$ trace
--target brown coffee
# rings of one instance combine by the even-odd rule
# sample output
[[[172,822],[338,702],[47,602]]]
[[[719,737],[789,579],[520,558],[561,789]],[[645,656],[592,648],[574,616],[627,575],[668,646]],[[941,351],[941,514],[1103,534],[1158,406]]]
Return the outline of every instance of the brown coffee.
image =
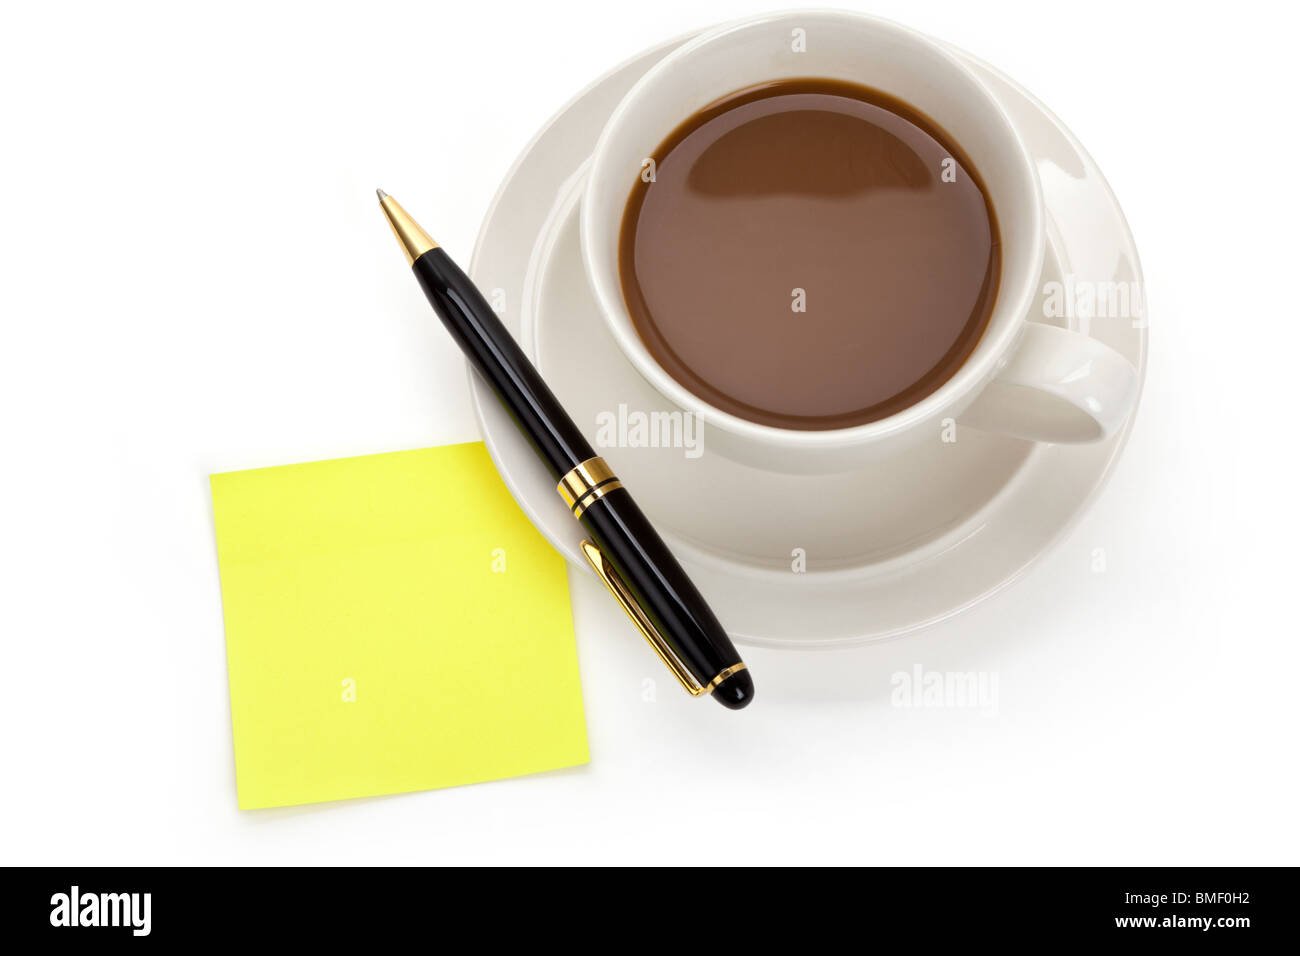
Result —
[[[627,204],[620,233],[620,273],[624,295],[636,328],[651,354],[672,377],[711,405],[754,422],[797,430],[841,428],[876,421],[914,404],[947,382],[976,347],[994,306],[1000,269],[1000,243],[993,208],[975,169],[957,144],[930,119],[893,97],[852,83],[800,78],[747,88],[716,102],[682,123],[653,155]]]

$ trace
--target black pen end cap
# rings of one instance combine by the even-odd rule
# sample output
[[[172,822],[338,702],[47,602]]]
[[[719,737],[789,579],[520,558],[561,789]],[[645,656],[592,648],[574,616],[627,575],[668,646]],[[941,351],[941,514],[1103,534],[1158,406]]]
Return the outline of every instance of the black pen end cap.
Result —
[[[728,709],[739,710],[749,705],[753,699],[754,687],[752,679],[747,669],[736,672],[717,685],[712,692],[712,696]]]

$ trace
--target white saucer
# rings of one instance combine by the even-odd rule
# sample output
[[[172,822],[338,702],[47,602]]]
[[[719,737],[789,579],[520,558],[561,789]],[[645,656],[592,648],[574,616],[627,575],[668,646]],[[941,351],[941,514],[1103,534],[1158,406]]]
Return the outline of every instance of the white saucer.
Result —
[[[1127,438],[1132,419],[1113,439],[1093,445],[1045,446],[960,428],[954,443],[936,442],[859,472],[830,476],[793,476],[753,469],[709,452],[707,429],[700,458],[689,459],[682,449],[600,447],[595,438],[599,413],[665,410],[670,406],[634,371],[605,330],[587,287],[577,246],[577,205],[587,157],[610,111],[641,74],[684,39],[678,39],[643,54],[597,81],[555,116],[524,151],[497,194],[475,248],[470,274],[489,297],[504,293],[502,317],[580,426],[632,491],[735,639],[744,644],[797,648],[839,646],[898,636],[938,623],[1004,588],[1065,535],[1103,485]],[[1091,281],[1141,282],[1139,261],[1121,211],[1098,169],[1074,138],[1042,105],[1001,74],[962,53],[1001,98],[1038,162],[1048,212],[1049,248],[1043,283],[1071,274]],[[487,448],[516,500],[544,535],[576,566],[591,573],[578,548],[583,532],[559,499],[552,479],[484,382],[471,374],[473,396]],[[1092,319],[1087,332],[1128,357],[1145,377],[1146,322],[1123,319]]]

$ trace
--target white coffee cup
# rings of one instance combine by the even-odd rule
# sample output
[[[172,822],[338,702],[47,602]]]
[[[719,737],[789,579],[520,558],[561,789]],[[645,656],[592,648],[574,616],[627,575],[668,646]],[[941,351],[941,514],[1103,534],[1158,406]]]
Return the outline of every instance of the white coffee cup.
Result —
[[[1124,423],[1137,397],[1137,373],[1129,361],[1099,341],[1079,333],[1027,320],[1036,305],[1045,252],[1045,208],[1034,162],[1000,102],[970,69],[936,40],[889,21],[840,11],[795,11],[759,16],[709,30],[666,56],[641,78],[614,110],[596,145],[582,199],[580,222],[582,253],[591,287],[610,331],[633,366],[668,400],[706,422],[708,447],[755,466],[790,472],[816,473],[849,470],[912,442],[938,439],[947,421],[1043,442],[1069,443],[1105,440]],[[670,376],[651,355],[636,330],[624,300],[619,273],[619,234],[624,208],[646,160],[682,121],[729,93],[763,82],[800,76],[851,81],[893,95],[930,117],[960,144],[984,180],[998,220],[1002,243],[1001,275],[994,309],[981,340],[962,367],[936,391],[902,411],[868,424],[834,430],[795,430],[754,423],[713,407]]]

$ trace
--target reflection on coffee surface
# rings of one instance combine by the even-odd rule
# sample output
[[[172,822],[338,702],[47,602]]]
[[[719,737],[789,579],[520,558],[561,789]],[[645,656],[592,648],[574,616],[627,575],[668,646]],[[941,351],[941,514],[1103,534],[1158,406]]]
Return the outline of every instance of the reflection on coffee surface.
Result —
[[[758,423],[797,430],[843,428],[879,420],[918,402],[948,380],[974,350],[993,310],[1000,268],[1000,244],[994,212],[978,174],[956,143],[931,120],[893,97],[855,84],[823,79],[798,79],[759,85],[730,95],[689,118],[662,143],[629,198],[620,233],[620,275],[625,298],[639,335],[664,370],[698,397],[723,410]]]

